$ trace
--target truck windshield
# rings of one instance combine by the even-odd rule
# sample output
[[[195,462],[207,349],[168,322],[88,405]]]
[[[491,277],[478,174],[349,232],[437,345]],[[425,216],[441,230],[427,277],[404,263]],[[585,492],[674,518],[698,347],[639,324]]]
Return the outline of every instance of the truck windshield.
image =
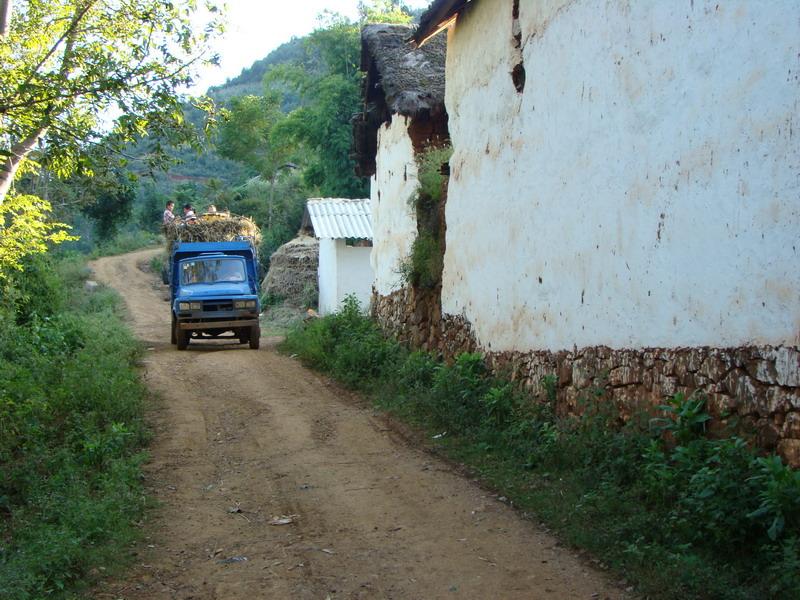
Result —
[[[244,264],[242,260],[236,259],[200,259],[182,262],[181,270],[181,280],[182,284],[203,284],[219,282],[240,282],[245,281],[246,277]]]

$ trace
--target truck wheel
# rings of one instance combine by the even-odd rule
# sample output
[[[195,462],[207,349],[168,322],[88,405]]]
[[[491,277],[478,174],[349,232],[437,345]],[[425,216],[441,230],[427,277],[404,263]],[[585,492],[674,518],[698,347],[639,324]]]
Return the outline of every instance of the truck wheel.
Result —
[[[239,342],[241,344],[247,344],[250,340],[250,328],[240,328],[237,333]]]
[[[260,325],[254,325],[250,327],[249,336],[249,345],[250,349],[258,349],[260,346]]]
[[[177,320],[174,313],[172,313],[171,330],[171,344],[177,344]]]
[[[184,350],[188,347],[191,335],[191,330],[177,330],[177,350]]]

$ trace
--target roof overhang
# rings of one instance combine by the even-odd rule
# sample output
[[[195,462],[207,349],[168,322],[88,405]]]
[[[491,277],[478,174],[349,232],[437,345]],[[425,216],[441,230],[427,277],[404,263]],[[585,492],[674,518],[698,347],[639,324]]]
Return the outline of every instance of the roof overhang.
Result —
[[[459,13],[469,4],[470,0],[435,0],[421,17],[419,26],[411,39],[418,46],[420,46],[446,28],[455,21]]]
[[[304,226],[309,220],[315,236],[320,239],[372,239],[372,233],[370,203],[370,199],[314,198],[307,201],[304,217]]]

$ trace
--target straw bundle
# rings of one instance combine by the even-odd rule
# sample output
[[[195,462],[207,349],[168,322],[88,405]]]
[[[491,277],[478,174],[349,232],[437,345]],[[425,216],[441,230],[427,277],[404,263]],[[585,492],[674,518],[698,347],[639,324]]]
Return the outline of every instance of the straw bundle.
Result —
[[[289,305],[303,307],[308,305],[309,297],[316,297],[318,293],[318,283],[317,278],[319,247],[319,242],[315,238],[307,236],[300,236],[283,245],[271,256],[269,270],[262,284],[262,291],[270,295],[283,298]]]
[[[180,242],[212,242],[233,241],[241,237],[249,238],[255,246],[261,243],[261,234],[259,228],[251,219],[225,213],[216,213],[212,215],[203,215],[197,220],[186,223],[177,220],[167,224],[163,228],[169,250],[174,244]]]

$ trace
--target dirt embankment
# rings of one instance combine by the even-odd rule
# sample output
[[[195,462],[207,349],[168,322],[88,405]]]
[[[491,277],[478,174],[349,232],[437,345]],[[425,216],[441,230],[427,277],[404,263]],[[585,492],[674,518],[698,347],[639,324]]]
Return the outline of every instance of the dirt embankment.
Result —
[[[614,585],[514,511],[432,456],[408,446],[372,411],[294,361],[274,352],[274,340],[265,339],[259,352],[225,342],[193,344],[183,353],[169,344],[169,307],[154,276],[139,269],[158,250],[149,250],[94,262],[95,277],[118,290],[128,305],[135,334],[148,345],[144,377],[159,399],[150,414],[155,434],[146,471],[146,487],[161,504],[152,510],[132,570],[124,580],[107,582],[94,591],[94,598],[156,599],[365,598],[541,598],[564,599],[620,598],[624,595]]]

